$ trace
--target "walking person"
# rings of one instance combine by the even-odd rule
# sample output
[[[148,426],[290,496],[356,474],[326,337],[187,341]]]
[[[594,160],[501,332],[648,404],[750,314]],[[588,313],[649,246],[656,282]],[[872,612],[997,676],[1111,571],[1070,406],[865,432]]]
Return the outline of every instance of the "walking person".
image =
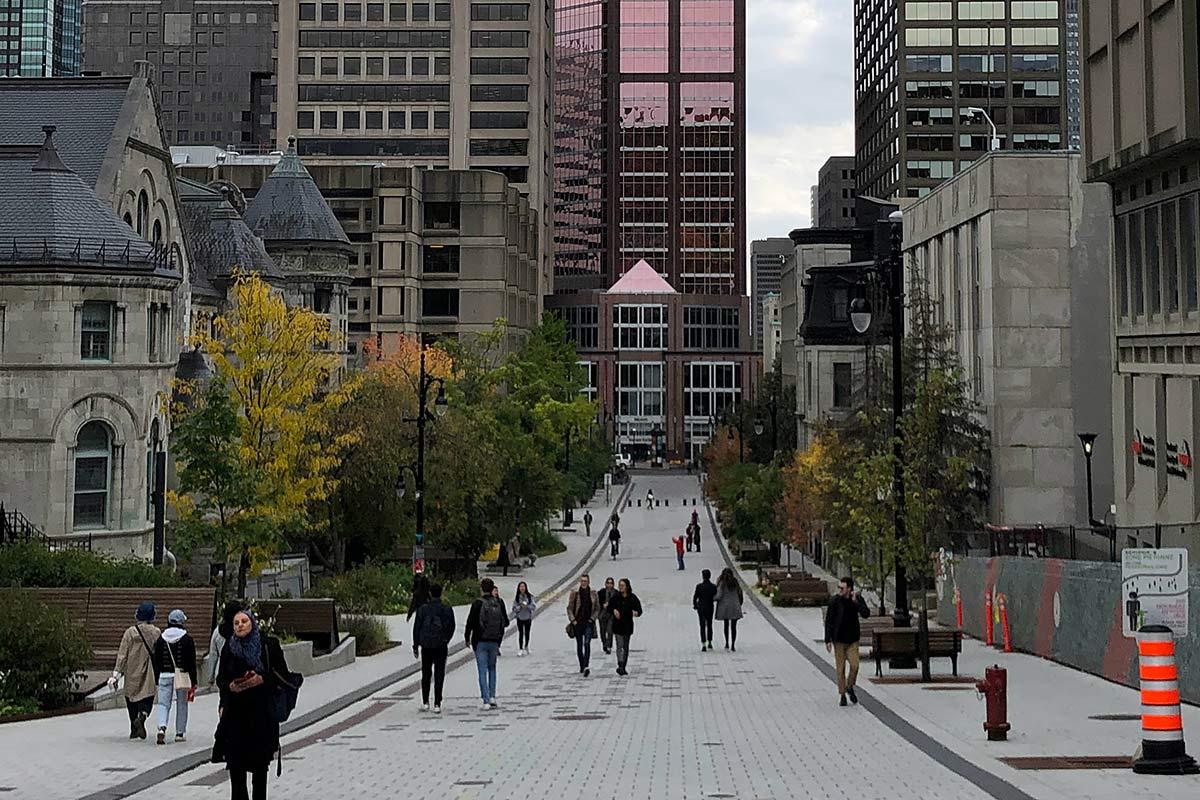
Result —
[[[647,496],[647,508],[651,510],[654,508],[655,498],[654,494],[652,489],[648,489]]]
[[[590,510],[586,510],[583,518],[585,527],[586,536],[590,537],[591,533],[591,528],[593,520],[593,517]]]
[[[502,576],[508,577],[508,571],[511,565],[510,552],[507,542],[501,542],[498,546],[498,556],[496,565],[502,569]]]
[[[847,694],[852,703],[858,703],[855,689],[860,662],[860,645],[861,631],[860,618],[869,618],[870,611],[860,592],[855,592],[853,577],[843,577],[839,583],[838,592],[831,600],[825,616],[825,643],[827,651],[834,653],[840,699],[839,706],[847,706]],[[848,677],[846,673],[846,664],[850,666]]]
[[[406,622],[411,622],[420,607],[430,599],[430,582],[423,572],[418,572],[414,577],[412,595],[412,599],[409,606],[406,617]],[[414,647],[417,644],[414,637]]]
[[[526,656],[529,650],[529,643],[532,620],[537,606],[535,599],[529,591],[525,581],[520,581],[517,587],[512,608],[513,616],[517,624],[519,649],[518,656]]]
[[[685,570],[684,559],[684,539],[681,535],[677,537],[672,537],[672,541],[675,546],[679,571]]]
[[[182,610],[176,609],[169,612],[167,629],[163,631],[155,645],[153,664],[157,685],[157,745],[165,745],[168,722],[173,699],[176,704],[175,742],[184,742],[186,738],[189,704],[194,701],[197,678],[196,650],[194,641],[184,626],[188,618]]]
[[[688,552],[692,552],[693,546],[693,530],[690,524],[685,528],[686,550]]]
[[[226,642],[232,635],[232,628],[234,616],[245,607],[239,600],[231,600],[226,602],[223,608],[220,620],[211,634],[209,648],[204,661],[208,687],[214,686],[219,667],[219,658]]]
[[[619,554],[621,534],[615,522],[614,522],[610,528],[609,538],[611,559],[615,560]]]
[[[140,603],[135,613],[135,623],[125,630],[119,645],[116,661],[112,675],[108,680],[108,686],[115,689],[119,677],[124,676],[123,692],[130,721],[130,739],[147,739],[145,724],[150,716],[157,691],[156,675],[153,666],[154,646],[161,634],[158,628],[152,624],[157,613],[153,602],[145,601]]]
[[[421,689],[422,693],[421,712],[430,711],[430,698],[431,678],[433,686],[434,714],[441,713],[448,647],[453,637],[456,625],[453,609],[442,601],[442,586],[434,582],[428,587],[429,599],[417,612],[413,630],[414,656],[419,647],[422,667]]]
[[[613,627],[618,665],[616,671],[618,675],[624,676],[628,674],[627,670],[630,642],[634,629],[634,619],[642,615],[642,607],[639,599],[632,591],[628,578],[621,578],[618,584],[618,594],[610,604],[613,610]]]
[[[736,652],[737,623],[743,616],[744,595],[738,579],[731,568],[727,567],[722,572],[717,583],[715,618],[723,622],[725,648]]]
[[[603,650],[606,655],[611,653],[613,642],[613,613],[612,602],[616,597],[617,593],[613,578],[605,578],[604,587],[597,592],[597,598],[600,605],[600,611],[598,622]]]
[[[701,529],[699,523],[694,521],[692,524],[693,532],[693,541],[696,553],[701,552]],[[693,512],[693,519],[695,519],[695,512]]]
[[[266,800],[269,766],[280,748],[279,725],[273,710],[273,701],[282,676],[290,673],[278,639],[262,635],[257,619],[250,610],[241,610],[234,617],[232,635],[225,644],[220,660],[217,684],[220,691],[220,713],[214,744],[213,761],[225,763],[230,779],[232,800]],[[247,789],[247,777],[251,780],[252,794]]]
[[[465,627],[465,638],[468,645],[474,650],[483,709],[495,709],[499,706],[496,701],[497,674],[496,667],[501,642],[509,622],[508,615],[501,598],[493,596],[494,582],[489,578],[483,578],[480,583],[481,596],[474,601],[469,612]]]
[[[589,574],[581,575],[578,588],[570,592],[567,611],[571,630],[576,641],[580,672],[585,678],[590,675],[591,640],[596,637],[595,624],[599,612],[600,606],[596,591],[591,589]]]
[[[700,636],[702,647],[702,652],[712,650],[713,622],[715,610],[715,602],[718,590],[711,580],[711,571],[707,569],[702,569],[702,581],[696,586],[693,597],[693,606],[699,616]]]

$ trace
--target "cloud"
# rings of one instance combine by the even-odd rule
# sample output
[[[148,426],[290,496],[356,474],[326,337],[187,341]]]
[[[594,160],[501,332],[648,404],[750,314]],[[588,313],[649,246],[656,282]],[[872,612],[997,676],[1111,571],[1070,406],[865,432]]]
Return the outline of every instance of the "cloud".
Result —
[[[750,132],[748,139],[747,169],[748,235],[751,240],[773,236],[786,236],[792,229],[810,226],[810,188],[816,182],[818,170],[829,156],[844,154],[846,143],[853,139],[853,123],[847,120],[833,125],[814,125],[797,122],[771,132]]]

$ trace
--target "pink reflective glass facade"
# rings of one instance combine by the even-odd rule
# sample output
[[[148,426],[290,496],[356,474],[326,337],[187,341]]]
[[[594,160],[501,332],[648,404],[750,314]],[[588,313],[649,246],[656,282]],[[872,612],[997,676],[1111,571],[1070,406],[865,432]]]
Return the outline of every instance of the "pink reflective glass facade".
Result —
[[[681,83],[679,112],[680,138],[680,248],[679,287],[681,291],[703,294],[733,294],[740,291],[738,245],[739,220],[737,170],[741,162],[735,155],[738,138],[735,134],[735,95],[733,82]]]
[[[643,258],[660,273],[667,274],[669,267],[670,237],[669,218],[670,188],[669,129],[670,121],[668,83],[627,82],[620,85],[618,216],[618,246],[620,262],[628,266]]]
[[[628,73],[666,73],[669,69],[669,27],[670,21],[668,0],[620,0],[620,25],[619,36],[620,58],[620,71]]]
[[[709,72],[733,72],[735,67],[734,0],[680,0],[680,71],[686,73]]]

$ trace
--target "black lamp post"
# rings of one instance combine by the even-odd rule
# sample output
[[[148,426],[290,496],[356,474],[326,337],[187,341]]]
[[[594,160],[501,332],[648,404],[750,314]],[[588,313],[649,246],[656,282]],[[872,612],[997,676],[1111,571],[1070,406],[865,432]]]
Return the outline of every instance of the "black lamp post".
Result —
[[[569,426],[564,432],[564,475],[567,486],[564,492],[563,499],[563,528],[566,529],[569,525],[573,524],[572,504],[572,500],[570,492],[570,450],[571,438],[573,431],[573,426]]]
[[[1089,525],[1094,528],[1100,526],[1094,515],[1092,460],[1097,433],[1079,433],[1077,435],[1081,443],[1086,463],[1087,503],[1087,508]]]
[[[152,500],[153,504],[153,562],[155,566],[160,566],[164,563],[165,553],[165,494],[166,472],[166,455],[164,451],[161,438],[157,438],[154,443]]]
[[[448,409],[444,380],[427,374],[424,342],[420,341],[418,393],[418,414],[416,418],[404,418],[404,422],[417,423],[418,439],[418,450],[416,464],[406,466],[413,473],[415,481],[416,521],[416,532],[413,553],[413,572],[424,571],[424,499],[425,475],[426,423],[435,419],[428,409],[428,392],[436,384],[438,389],[434,402],[434,408],[437,416],[444,416]],[[404,471],[406,465],[401,465],[395,489],[398,498],[402,498],[406,491]]]

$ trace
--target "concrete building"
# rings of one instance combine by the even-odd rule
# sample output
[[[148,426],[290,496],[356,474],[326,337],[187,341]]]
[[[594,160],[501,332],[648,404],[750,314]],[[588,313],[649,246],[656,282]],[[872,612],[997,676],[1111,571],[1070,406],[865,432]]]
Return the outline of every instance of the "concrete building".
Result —
[[[80,69],[80,34],[81,0],[0,0],[0,77],[63,77],[78,76]]]
[[[504,175],[484,170],[435,170],[342,162],[308,166],[306,170],[322,193],[335,221],[346,234],[349,263],[345,314],[349,353],[357,354],[366,338],[381,342],[397,335],[424,334],[451,338],[489,331],[496,319],[505,317],[515,338],[539,321],[538,268],[540,221],[525,195],[509,184]],[[206,148],[178,148],[174,151],[179,172],[196,183],[229,189],[233,205],[257,206],[262,188],[287,157],[242,155]],[[265,250],[287,271],[269,236]],[[247,223],[255,216],[247,210]]]
[[[793,247],[791,240],[784,237],[755,240],[751,245],[751,300],[753,308],[753,326],[755,347],[761,352],[764,347],[764,319],[762,314],[763,304],[770,293],[779,293],[782,266]],[[764,363],[766,369],[770,368],[770,361]]]
[[[365,159],[389,167],[421,166],[451,170],[486,169],[503,175],[525,197],[539,227],[537,263],[539,276],[535,292],[539,298],[551,292],[553,117],[551,99],[553,74],[552,27],[548,4],[455,1],[451,2],[280,3],[277,27],[276,145],[282,151],[289,136],[298,136],[298,149],[310,168]]]
[[[1088,523],[1085,460],[1077,433],[1104,431],[1112,416],[1111,397],[1096,388],[1108,384],[1112,370],[1107,343],[1111,337],[1108,315],[1096,312],[1108,303],[1106,274],[1109,257],[1109,187],[1083,183],[1083,164],[1079,154],[991,154],[903,211],[909,286],[920,285],[932,300],[936,323],[947,326],[965,372],[964,379],[984,413],[992,437],[991,522],[1002,525]],[[1097,440],[1093,479],[1097,515],[1102,515],[1112,498],[1111,441]]]
[[[1078,8],[1074,2],[1022,0],[980,2],[855,0],[855,75],[857,192],[880,198],[919,197],[989,151],[992,132],[983,111],[995,122],[1001,150],[1059,150],[1068,147],[1078,126],[1072,97],[1078,93],[1078,75],[1071,70],[1073,33],[1078,30]]]
[[[1115,363],[1112,434],[1118,526],[1148,526],[1141,541],[1153,536],[1153,524],[1163,524],[1163,545],[1196,541],[1191,523],[1200,518],[1200,495],[1193,472],[1193,454],[1200,429],[1200,296],[1197,254],[1200,248],[1200,15],[1195,3],[1171,2],[1147,5],[1090,0],[1083,4],[1084,137],[1087,177],[1112,186],[1113,263],[1111,303]],[[1097,425],[1103,441],[1109,428]]]
[[[825,229],[844,228],[851,228],[855,226],[856,168],[854,156],[835,156],[827,160],[818,172],[818,183],[815,189],[816,196],[812,221],[812,227]]]
[[[780,317],[781,307],[781,295],[777,292],[767,294],[760,311],[764,323],[763,350],[763,364],[764,372],[769,372],[773,367],[779,355],[782,341],[781,321]]]
[[[222,146],[265,146],[271,142],[272,48],[275,3],[270,0],[83,0],[83,71],[88,74],[118,75],[127,73],[136,61],[147,61],[157,68],[156,86],[162,122],[169,143],[209,143]]]

